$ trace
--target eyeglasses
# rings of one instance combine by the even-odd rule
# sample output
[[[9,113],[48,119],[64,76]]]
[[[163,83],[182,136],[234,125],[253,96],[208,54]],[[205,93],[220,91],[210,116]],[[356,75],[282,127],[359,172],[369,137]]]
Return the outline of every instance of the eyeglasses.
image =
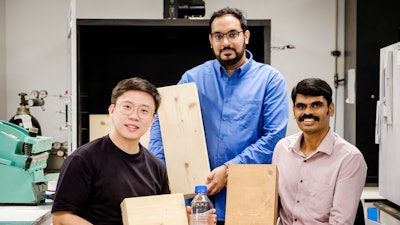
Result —
[[[143,119],[147,119],[154,115],[154,110],[151,110],[149,107],[145,106],[140,106],[136,107],[132,104],[128,102],[124,102],[120,104],[119,104],[118,108],[121,113],[125,115],[131,115],[136,109],[136,112],[139,118]]]
[[[223,40],[224,36],[225,36],[225,34],[229,41],[231,41],[236,40],[239,36],[240,33],[245,31],[241,30],[243,31],[231,31],[224,34],[219,32],[213,33],[211,35],[214,41],[218,42]]]

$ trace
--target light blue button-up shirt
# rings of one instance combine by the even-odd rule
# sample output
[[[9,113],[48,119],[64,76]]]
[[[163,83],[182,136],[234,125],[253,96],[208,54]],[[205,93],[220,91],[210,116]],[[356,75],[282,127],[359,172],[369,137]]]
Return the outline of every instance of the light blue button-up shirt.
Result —
[[[211,170],[230,161],[235,164],[262,164],[271,163],[274,147],[281,138],[285,137],[289,111],[285,80],[279,71],[268,65],[254,61],[251,52],[247,50],[246,55],[249,60],[242,66],[236,69],[229,77],[225,69],[217,59],[208,61],[185,72],[178,84],[193,82],[197,85],[209,159]],[[158,117],[152,126],[148,149],[161,159],[165,161]],[[218,220],[225,220],[226,188],[214,197]]]

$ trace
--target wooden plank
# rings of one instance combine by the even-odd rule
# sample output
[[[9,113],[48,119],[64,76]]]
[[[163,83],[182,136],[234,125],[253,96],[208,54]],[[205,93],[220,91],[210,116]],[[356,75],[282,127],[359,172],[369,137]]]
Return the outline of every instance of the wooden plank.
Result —
[[[225,225],[241,225],[245,224],[260,225],[275,225],[277,220],[278,198],[278,173],[276,165],[268,164],[233,164],[229,166],[229,173],[227,187],[226,216]]]
[[[110,118],[108,114],[90,114],[89,117],[89,141],[91,141],[101,137],[107,134],[111,131],[112,123]]]
[[[187,84],[167,86],[158,88],[162,98],[160,108],[158,112],[160,121],[160,125],[168,174],[170,182],[170,188],[172,193],[182,193],[187,197],[192,197],[194,194],[195,185],[204,184],[209,173],[210,169],[204,131],[197,89],[195,83],[187,83]]]
[[[89,141],[99,138],[107,134],[111,131],[112,127],[112,123],[111,119],[108,114],[90,114],[89,117]],[[140,142],[143,146],[147,148],[149,142],[150,134],[150,129],[141,137]]]
[[[185,204],[184,198],[182,194],[167,194],[163,195],[159,195],[140,197],[136,197],[126,198],[122,201],[121,205],[121,209],[123,221],[123,225],[161,225],[159,224],[168,225],[187,225],[188,221]]]

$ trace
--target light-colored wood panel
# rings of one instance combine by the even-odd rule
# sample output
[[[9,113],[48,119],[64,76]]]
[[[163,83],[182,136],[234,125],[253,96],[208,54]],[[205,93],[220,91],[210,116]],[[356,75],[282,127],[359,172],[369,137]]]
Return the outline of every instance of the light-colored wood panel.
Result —
[[[183,194],[177,194],[154,195],[154,196],[137,197],[125,198],[121,204],[121,209],[123,221],[123,225],[161,225],[159,224],[168,225],[187,225],[188,221],[184,199]]]
[[[111,131],[112,123],[110,118],[108,114],[90,114],[89,117],[89,141],[91,141],[101,137],[107,134]]]
[[[210,169],[203,125],[197,89],[195,83],[187,83],[189,84],[175,85],[158,88],[162,98],[162,100],[159,111],[160,127],[162,135],[165,156],[171,191],[173,193],[182,193],[187,197],[193,196],[195,185],[204,184],[209,173]]]
[[[227,187],[226,216],[225,225],[241,225],[245,224],[260,225],[275,225],[277,220],[278,194],[278,173],[276,165],[268,164],[233,164],[229,166],[229,173]]]

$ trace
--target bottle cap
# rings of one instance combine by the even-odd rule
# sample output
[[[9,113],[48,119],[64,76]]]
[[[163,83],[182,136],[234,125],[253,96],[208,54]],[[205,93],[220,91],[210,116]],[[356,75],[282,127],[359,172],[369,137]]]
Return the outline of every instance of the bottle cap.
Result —
[[[195,193],[207,193],[207,186],[205,185],[199,185],[195,186]]]

